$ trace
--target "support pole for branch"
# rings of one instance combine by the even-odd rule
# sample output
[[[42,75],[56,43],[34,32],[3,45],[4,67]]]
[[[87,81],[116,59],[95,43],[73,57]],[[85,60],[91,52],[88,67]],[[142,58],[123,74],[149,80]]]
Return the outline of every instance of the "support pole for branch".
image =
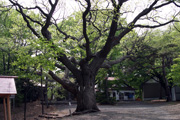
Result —
[[[49,108],[48,99],[47,94],[48,82],[48,77],[46,77],[45,92],[45,97],[46,107]]]
[[[26,120],[26,112],[27,100],[27,86],[25,86],[24,89],[25,90],[24,95],[24,120]]]
[[[42,82],[43,80],[43,75],[42,74],[43,70],[41,66],[41,85],[42,97],[42,114],[44,114],[44,104],[43,106],[44,98],[44,94]]]

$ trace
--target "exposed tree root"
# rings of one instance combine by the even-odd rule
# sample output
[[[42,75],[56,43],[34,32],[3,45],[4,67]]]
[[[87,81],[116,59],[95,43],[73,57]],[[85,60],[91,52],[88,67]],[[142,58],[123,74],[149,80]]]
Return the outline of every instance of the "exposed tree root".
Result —
[[[39,117],[43,118],[52,119],[61,118],[57,115],[59,114],[50,114],[46,113],[42,115],[39,115]]]
[[[99,112],[101,110],[90,109],[92,110],[85,110],[80,112],[76,112],[76,111],[71,114],[73,115],[79,115],[89,113],[95,112]]]

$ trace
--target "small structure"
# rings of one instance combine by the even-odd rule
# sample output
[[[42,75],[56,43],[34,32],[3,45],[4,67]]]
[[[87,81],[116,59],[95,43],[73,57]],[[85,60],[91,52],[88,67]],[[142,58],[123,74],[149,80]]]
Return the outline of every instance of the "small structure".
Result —
[[[131,101],[135,100],[135,89],[134,89],[130,87],[123,87],[118,90],[119,89],[113,89],[109,90],[110,97],[115,97],[117,101],[128,101],[126,100],[130,101],[133,100]]]
[[[155,79],[151,79],[147,81],[143,84],[143,89],[142,96],[143,100],[151,100],[162,99],[166,99],[166,96],[164,88],[163,88],[159,82],[159,81],[156,77]],[[171,89],[172,101],[180,101],[180,87],[178,86],[173,86]]]
[[[160,83],[158,78],[154,78],[149,80],[148,80],[144,83],[143,84],[143,89],[142,96],[143,100],[153,100],[162,99],[166,99],[166,96],[164,88],[162,87]],[[178,86],[172,86],[171,89],[172,101],[180,101],[180,87]]]
[[[129,87],[126,83],[125,85],[125,82],[119,83],[115,83],[118,82],[118,79],[114,77],[109,77],[107,78],[108,82],[108,83],[110,86],[109,90],[108,90],[110,97],[114,97],[117,101],[121,100],[119,101],[126,100],[124,101],[131,100],[135,100],[135,89],[130,86]]]
[[[4,114],[4,119],[7,120],[11,120],[11,111],[10,100],[10,96],[13,95],[17,94],[15,83],[14,78],[17,78],[17,76],[0,76],[0,97],[3,98]],[[7,107],[6,104],[6,98],[7,100]],[[8,115],[7,113],[8,110]]]
[[[164,99],[166,98],[165,91],[159,82],[157,78],[157,80],[155,79],[151,79],[147,81],[143,84],[143,89],[142,96],[143,100],[153,100],[160,99]]]

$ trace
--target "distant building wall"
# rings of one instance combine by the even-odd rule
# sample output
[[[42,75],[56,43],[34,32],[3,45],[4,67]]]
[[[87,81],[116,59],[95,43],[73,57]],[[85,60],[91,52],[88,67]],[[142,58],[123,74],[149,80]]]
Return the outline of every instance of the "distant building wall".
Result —
[[[160,83],[146,83],[143,87],[143,92],[144,100],[152,99],[156,99],[165,98],[165,92],[163,88],[161,87]]]
[[[135,91],[133,90],[120,90],[119,92],[116,90],[111,90],[113,91],[109,91],[110,95],[110,97],[115,97],[117,101],[122,100],[135,100]]]
[[[172,89],[172,97],[173,101],[180,101],[180,87],[176,86],[175,85]]]

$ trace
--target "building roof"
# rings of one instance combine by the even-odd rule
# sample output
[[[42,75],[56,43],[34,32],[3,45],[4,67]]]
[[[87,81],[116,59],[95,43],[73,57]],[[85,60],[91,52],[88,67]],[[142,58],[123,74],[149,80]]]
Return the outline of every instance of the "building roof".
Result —
[[[7,94],[12,95],[13,94],[17,94],[15,83],[14,78],[17,78],[17,76],[0,76],[0,94]]]
[[[0,74],[0,78],[18,78],[18,76],[1,76]]]
[[[107,80],[111,81],[118,80],[120,80],[118,78],[114,77],[107,77]]]
[[[124,90],[135,91],[135,89],[131,87],[112,87],[114,88],[110,88],[108,89],[115,90]]]

